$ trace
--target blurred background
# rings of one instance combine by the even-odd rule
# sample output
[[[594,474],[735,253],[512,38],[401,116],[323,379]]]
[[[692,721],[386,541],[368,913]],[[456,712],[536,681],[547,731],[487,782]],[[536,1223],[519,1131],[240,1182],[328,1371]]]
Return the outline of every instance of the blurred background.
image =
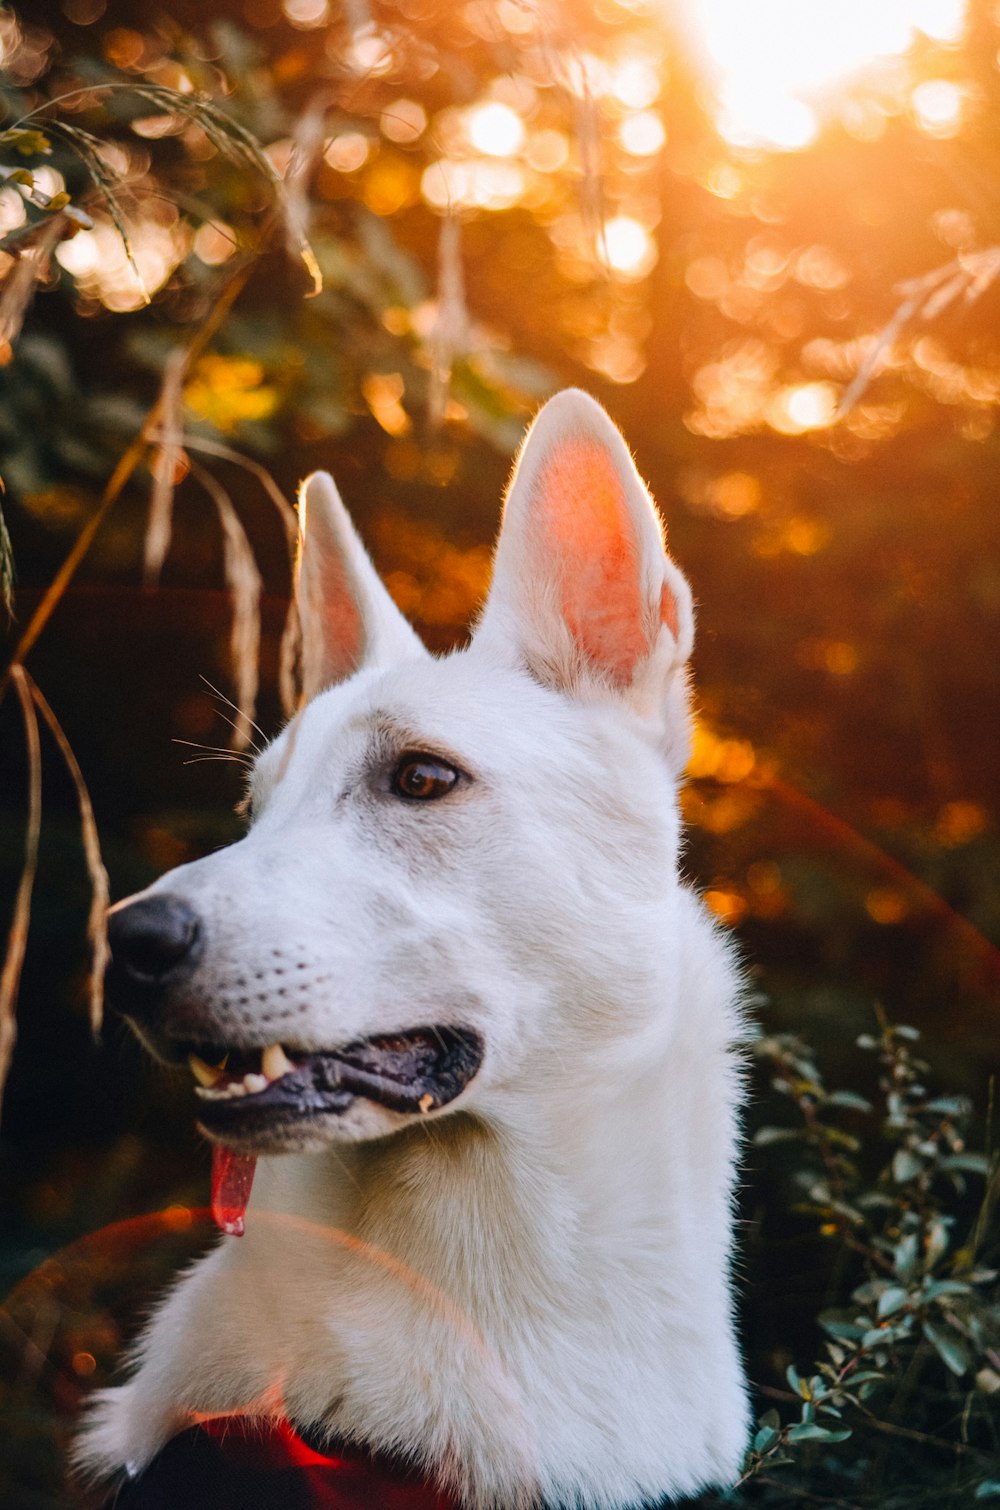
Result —
[[[1000,1050],[1000,874],[997,668],[1000,655],[1000,431],[1000,7],[987,0],[467,0],[167,0],[35,0],[0,11],[0,469],[4,484],[0,580],[13,594],[1,631],[15,671],[0,705],[0,928],[12,927],[4,1001],[27,918],[23,870],[33,800],[42,822],[0,1145],[0,1387],[9,1449],[0,1458],[0,1499],[24,1510],[80,1501],[64,1484],[61,1454],[81,1394],[103,1381],[170,1271],[206,1244],[207,1152],[194,1132],[189,1086],[152,1067],[115,1020],[94,1040],[87,987],[89,879],[75,784],[44,720],[33,774],[23,703],[37,686],[66,736],[89,792],[113,900],[240,834],[241,761],[225,755],[254,722],[273,735],[288,695],[289,500],[304,473],[330,468],[396,600],[435,650],[460,644],[484,593],[504,482],[527,417],[550,390],[576,382],[600,398],[626,433],[699,602],[696,747],[684,796],[688,873],[739,937],[766,1032],[805,1034],[832,1080],[870,1092],[878,1074],[854,1048],[881,1011],[920,1030],[932,1082],[975,1104],[974,1133],[990,1154],[991,1075]],[[750,1149],[743,1203],[744,1330],[754,1381],[780,1395],[787,1364],[819,1348],[816,1313],[845,1278],[790,1194],[764,1143]],[[854,1486],[817,1461],[754,1502],[886,1505],[965,1504],[1000,1475],[995,1419],[994,1380],[955,1373],[929,1405],[960,1447],[915,1463],[919,1489],[890,1460],[855,1452]],[[42,626],[43,597],[80,538],[89,543]],[[768,1071],[756,1081],[751,1127],[770,1121]]]

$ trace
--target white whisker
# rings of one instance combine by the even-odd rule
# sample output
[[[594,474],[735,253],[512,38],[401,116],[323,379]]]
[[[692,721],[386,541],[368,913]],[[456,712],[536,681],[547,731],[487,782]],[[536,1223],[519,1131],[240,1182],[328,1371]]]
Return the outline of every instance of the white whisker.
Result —
[[[235,702],[211,683],[203,674],[199,674],[201,679],[213,694],[236,712],[260,737],[266,746],[268,742],[267,736],[261,728],[241,710]],[[220,710],[215,710],[236,729],[237,723]],[[257,756],[262,753],[260,748],[254,743],[249,746]]]

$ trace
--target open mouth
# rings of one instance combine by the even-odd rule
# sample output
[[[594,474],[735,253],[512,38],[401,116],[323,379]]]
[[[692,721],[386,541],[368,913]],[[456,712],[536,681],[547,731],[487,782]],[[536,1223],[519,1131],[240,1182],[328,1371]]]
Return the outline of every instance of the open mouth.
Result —
[[[479,1071],[485,1049],[480,1034],[469,1028],[431,1026],[361,1039],[330,1051],[300,1052],[276,1042],[253,1050],[227,1050],[224,1046],[197,1042],[179,1045],[196,1080],[195,1091],[201,1102],[199,1126],[213,1140],[212,1211],[223,1233],[241,1236],[258,1153],[293,1148],[311,1120],[341,1115],[360,1097],[397,1112],[426,1115],[452,1102]]]
[[[375,1035],[329,1051],[303,1052],[275,1043],[249,1051],[228,1051],[222,1046],[206,1044],[184,1045],[201,1103],[199,1121],[211,1137],[253,1144],[254,1137],[309,1118],[343,1113],[360,1097],[403,1114],[429,1114],[455,1099],[479,1070],[483,1055],[482,1036],[468,1028],[429,1026],[386,1035]]]

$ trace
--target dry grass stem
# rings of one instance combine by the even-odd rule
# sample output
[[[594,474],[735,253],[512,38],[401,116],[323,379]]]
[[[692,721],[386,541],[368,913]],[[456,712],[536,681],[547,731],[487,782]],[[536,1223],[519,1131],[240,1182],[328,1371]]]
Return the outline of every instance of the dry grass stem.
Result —
[[[10,665],[0,677],[0,701],[6,693],[16,667],[22,664],[45,628],[101,526],[146,453],[148,437],[159,423],[159,397],[150,411],[142,432],[132,442],[119,460],[107,484],[96,511],[81,531],[31,617],[15,649]],[[197,330],[184,355],[185,370],[189,368],[204,351],[223,324],[249,278],[252,268],[248,263],[238,271],[223,290],[205,321]]]
[[[459,219],[450,213],[441,222],[438,246],[438,284],[437,311],[428,340],[431,362],[431,380],[429,394],[429,417],[433,426],[438,427],[444,420],[455,357],[468,349],[470,320],[466,301],[461,251],[461,233]]]
[[[604,179],[601,166],[601,117],[585,71],[581,66],[579,72],[580,83],[576,99],[575,129],[581,168],[580,207],[584,233],[594,254],[599,256],[602,267],[607,268],[607,251],[605,234]]]
[[[150,463],[153,479],[149,516],[144,545],[144,574],[147,585],[156,586],[170,543],[171,536],[174,489],[184,462],[183,433],[183,382],[188,354],[186,350],[174,350],[166,361],[159,398],[155,411],[157,421],[155,451]]]
[[[276,508],[285,530],[290,566],[294,569],[298,543],[298,518],[296,512],[269,471],[253,459],[220,442],[188,434],[183,438],[186,452],[200,452],[232,463],[248,472],[256,478]],[[296,606],[292,599],[286,615],[279,654],[279,691],[283,710],[289,718],[298,706],[298,695],[296,674],[300,649],[300,629]]]
[[[21,248],[5,281],[0,296],[0,350],[13,344],[19,335],[36,286],[47,277],[52,252],[70,223],[64,213],[57,213],[40,226],[32,244]]]
[[[28,761],[29,797],[24,856],[0,979],[0,1107],[16,1039],[15,1008],[29,929],[33,888],[36,875],[42,804],[42,776],[39,731],[29,678],[21,666],[15,665],[9,673],[21,704]]]
[[[103,861],[94,809],[82,772],[68,739],[50,705],[32,678],[28,677],[31,695],[60,750],[76,790],[81,822],[81,833],[91,890],[91,898],[88,916],[87,937],[90,950],[90,967],[88,977],[88,1005],[91,1028],[95,1034],[99,1032],[103,1022],[104,976],[110,957],[106,921],[110,897],[109,879]]]
[[[841,419],[853,408],[887,360],[897,339],[912,319],[933,320],[959,299],[967,306],[976,302],[1000,276],[1000,245],[977,252],[960,254],[956,259],[930,272],[896,285],[896,292],[903,296],[903,300],[883,327],[872,339],[865,359],[840,401],[836,418]]]
[[[242,453],[224,444],[204,437],[188,434],[183,437],[183,444],[186,451],[194,451],[228,461],[247,471],[258,480],[267,495],[275,505],[284,526],[291,556],[294,556],[297,540],[298,528],[296,512],[272,475],[264,466]]]
[[[283,214],[288,252],[292,258],[300,257],[311,279],[312,286],[308,297],[314,297],[322,291],[323,281],[321,270],[309,241],[310,202],[308,192],[309,178],[324,147],[326,115],[332,100],[325,90],[313,98],[295,123],[292,138],[292,151],[285,174],[280,205]]]
[[[230,645],[237,695],[237,709],[232,746],[235,751],[245,750],[251,742],[259,678],[260,612],[261,578],[250,543],[229,494],[213,476],[198,464],[192,464],[192,473],[214,502],[222,528],[225,578],[233,601],[233,616]]]
[[[281,705],[286,716],[290,717],[296,712],[299,705],[298,674],[302,647],[302,632],[296,597],[293,592],[286,617],[279,652],[278,682]]]
[[[14,568],[12,547],[3,512],[2,504],[0,504],[0,602],[10,620],[13,614],[13,600]],[[2,481],[0,478],[0,500],[4,491]]]

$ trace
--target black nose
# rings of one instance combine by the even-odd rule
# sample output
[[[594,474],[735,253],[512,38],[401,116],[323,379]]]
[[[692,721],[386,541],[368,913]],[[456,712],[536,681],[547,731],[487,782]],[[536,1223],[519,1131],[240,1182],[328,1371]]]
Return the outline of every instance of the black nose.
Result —
[[[111,912],[108,921],[111,962],[109,981],[113,995],[123,987],[157,987],[181,964],[194,958],[201,936],[199,915],[179,897],[167,893],[143,898]]]

